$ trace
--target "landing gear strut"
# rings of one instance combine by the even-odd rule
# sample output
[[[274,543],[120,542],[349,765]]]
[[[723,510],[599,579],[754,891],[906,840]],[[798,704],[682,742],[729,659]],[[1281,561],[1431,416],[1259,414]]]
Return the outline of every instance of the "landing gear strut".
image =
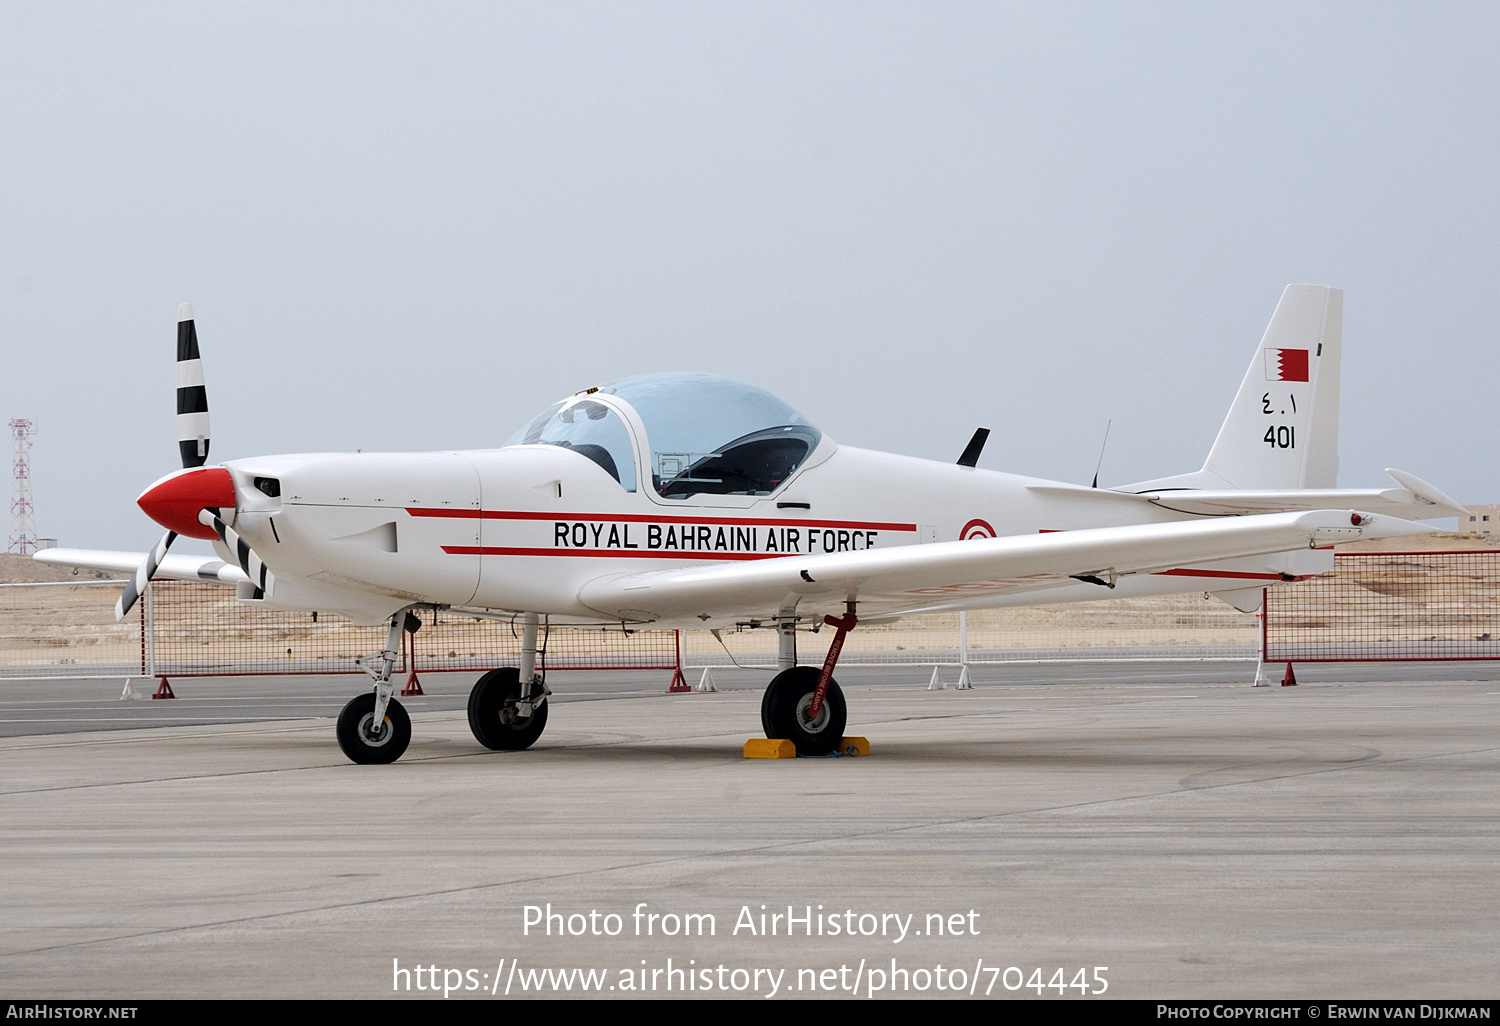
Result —
[[[375,680],[373,691],[353,698],[342,710],[336,723],[336,735],[341,749],[350,760],[358,764],[387,764],[396,761],[408,747],[411,737],[410,719],[403,707],[392,695],[394,688],[391,678],[402,630],[406,628],[409,614],[403,611],[392,617],[386,648],[379,654],[377,666],[368,665],[363,659],[356,662]]]
[[[846,706],[841,690],[832,675],[847,632],[856,625],[857,619],[852,611],[841,618],[825,617],[824,622],[838,630],[821,671],[808,666],[792,666],[781,671],[769,684],[763,697],[761,712],[762,724],[767,737],[793,740],[799,755],[814,756],[829,754],[838,747],[846,726]],[[795,643],[783,640],[784,649]],[[795,660],[794,647],[790,659]]]
[[[549,694],[542,675],[536,672],[537,654],[538,616],[527,613],[522,623],[521,667],[517,668],[497,668],[483,675],[472,689],[468,704],[468,720],[475,738],[488,749],[500,751],[519,751],[529,748],[541,735],[547,722],[549,705],[546,701]]]

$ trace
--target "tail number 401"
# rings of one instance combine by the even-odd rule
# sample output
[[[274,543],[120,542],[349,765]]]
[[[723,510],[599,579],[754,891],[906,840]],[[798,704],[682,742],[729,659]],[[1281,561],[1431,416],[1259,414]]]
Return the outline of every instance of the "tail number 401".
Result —
[[[1268,427],[1262,440],[1274,449],[1286,449],[1295,448],[1295,426],[1290,426]]]

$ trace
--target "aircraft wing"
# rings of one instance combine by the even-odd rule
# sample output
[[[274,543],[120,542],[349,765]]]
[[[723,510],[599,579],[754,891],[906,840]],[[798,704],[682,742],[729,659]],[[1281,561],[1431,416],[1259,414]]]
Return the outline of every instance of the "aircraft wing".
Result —
[[[580,602],[604,615],[628,621],[770,620],[782,610],[843,613],[846,600],[856,599],[861,616],[945,607],[983,606],[985,599],[1081,582],[1108,584],[1130,574],[1150,573],[1225,559],[1263,555],[1368,538],[1426,534],[1435,529],[1397,518],[1334,510],[1316,510],[957,541],[823,555],[791,556],[725,566],[678,568],[596,577],[580,590]]]
[[[229,585],[249,583],[249,579],[240,568],[211,556],[176,555],[168,554],[158,567],[152,579],[207,582]],[[53,548],[36,552],[32,558],[39,562],[67,567],[120,572],[124,578],[131,577],[146,558],[146,553],[60,548]]]

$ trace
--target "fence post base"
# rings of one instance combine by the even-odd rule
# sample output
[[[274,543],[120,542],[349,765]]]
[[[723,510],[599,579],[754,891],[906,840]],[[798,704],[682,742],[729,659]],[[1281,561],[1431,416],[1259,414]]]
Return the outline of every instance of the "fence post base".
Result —
[[[717,693],[717,689],[709,668],[705,667],[699,682],[693,690],[698,693]]]
[[[690,693],[694,690],[685,680],[682,665],[681,642],[681,630],[673,631],[674,635],[675,665],[673,678],[666,693]]]
[[[170,686],[167,676],[159,676],[159,686],[156,691],[151,695],[152,699],[174,699],[177,697]]]
[[[403,697],[424,696],[425,692],[418,678],[415,666],[415,632],[408,630],[403,633],[403,655],[406,659],[409,670],[408,679],[399,694]]]
[[[940,667],[934,666],[933,673],[927,689],[929,691],[935,691],[946,690],[946,685],[942,677]]]
[[[1286,664],[1285,672],[1281,682],[1281,687],[1298,686],[1292,664],[1289,660]]]
[[[1258,687],[1267,687],[1274,686],[1275,682],[1272,676],[1267,670],[1267,664],[1262,660],[1258,661],[1253,686]]]

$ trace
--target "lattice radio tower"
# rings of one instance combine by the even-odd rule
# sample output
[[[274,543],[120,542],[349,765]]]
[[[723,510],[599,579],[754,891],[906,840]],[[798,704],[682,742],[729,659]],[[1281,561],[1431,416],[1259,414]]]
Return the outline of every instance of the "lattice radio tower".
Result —
[[[37,551],[37,533],[31,487],[29,454],[34,423],[26,419],[13,419],[9,422],[14,444],[13,467],[14,489],[11,507],[11,525],[8,552],[28,555]]]

